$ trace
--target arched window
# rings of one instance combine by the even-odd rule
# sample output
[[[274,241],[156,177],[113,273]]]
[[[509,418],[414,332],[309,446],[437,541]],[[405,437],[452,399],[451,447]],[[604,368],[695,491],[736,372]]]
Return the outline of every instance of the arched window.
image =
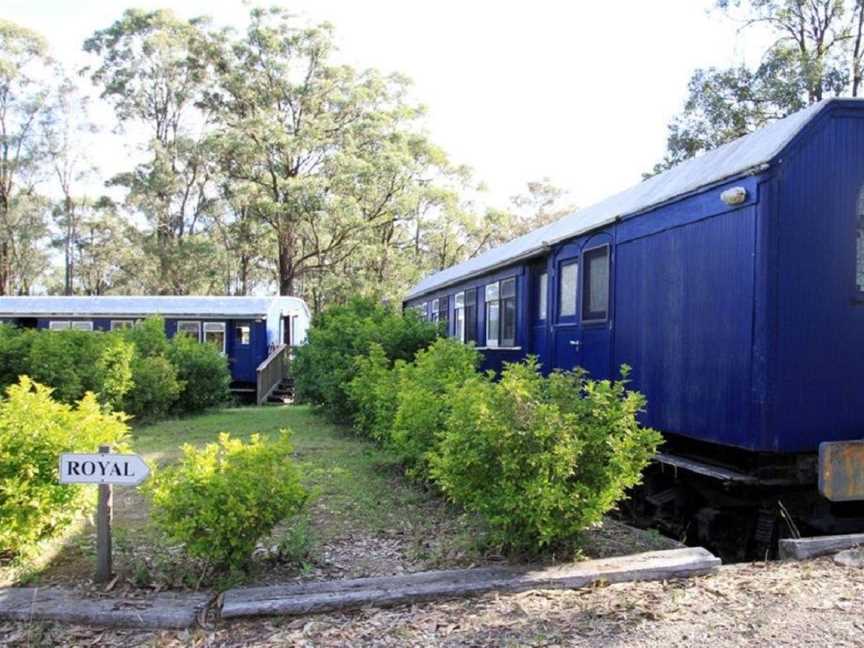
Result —
[[[864,187],[859,194],[857,203],[856,242],[856,284],[858,291],[864,292]]]

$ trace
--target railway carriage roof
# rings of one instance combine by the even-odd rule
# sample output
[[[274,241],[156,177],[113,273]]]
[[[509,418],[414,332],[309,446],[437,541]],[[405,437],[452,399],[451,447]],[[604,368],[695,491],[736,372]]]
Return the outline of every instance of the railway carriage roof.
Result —
[[[56,296],[37,297],[25,296],[21,297],[0,297],[0,317],[131,317],[153,315],[161,315],[166,317],[235,318],[260,317],[265,316],[277,309],[285,314],[293,313],[309,315],[306,304],[296,297],[204,296]]]
[[[557,221],[535,230],[466,261],[426,277],[409,291],[407,299],[415,298],[473,275],[489,271],[516,261],[538,255],[548,246],[610,224],[620,218],[642,212],[705,187],[753,171],[770,162],[831,102],[841,101],[863,105],[864,100],[828,99],[810,106],[783,119],[778,120],[756,131],[685,162],[591,206],[568,214]]]

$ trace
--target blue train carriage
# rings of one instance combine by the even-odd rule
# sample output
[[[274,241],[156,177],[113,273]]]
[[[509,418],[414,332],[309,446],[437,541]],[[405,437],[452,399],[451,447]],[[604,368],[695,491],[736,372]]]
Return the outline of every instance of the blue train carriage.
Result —
[[[716,546],[724,535],[749,556],[773,545],[778,536],[795,532],[845,532],[864,529],[864,336],[864,101],[834,99],[821,102],[488,252],[425,278],[409,292],[404,305],[446,322],[448,333],[483,349],[486,367],[499,370],[502,362],[536,354],[546,370],[583,366],[596,378],[613,377],[622,363],[633,366],[632,385],[648,397],[644,423],[663,431],[666,441],[632,511],[694,541]]]
[[[167,337],[172,337],[179,332],[184,332],[199,341],[214,344],[227,356],[232,379],[232,390],[241,395],[253,395],[258,403],[264,402],[280,385],[285,378],[291,349],[305,341],[310,319],[309,309],[302,300],[292,297],[128,296],[96,296],[28,297],[0,297],[0,321],[24,327],[55,330],[74,329],[93,331],[107,331],[134,326],[137,321],[154,315],[164,318]]]

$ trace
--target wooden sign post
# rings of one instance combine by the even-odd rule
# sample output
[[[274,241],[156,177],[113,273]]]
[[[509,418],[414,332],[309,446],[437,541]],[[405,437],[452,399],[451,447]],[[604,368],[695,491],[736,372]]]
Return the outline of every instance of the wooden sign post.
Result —
[[[109,581],[112,575],[112,535],[111,530],[113,499],[113,484],[138,486],[149,474],[149,469],[145,462],[137,455],[120,455],[110,454],[110,446],[100,446],[98,454],[63,454],[60,458],[60,482],[68,484],[75,483],[85,483],[98,484],[98,499],[96,520],[97,534],[97,563],[95,581],[101,583]]]

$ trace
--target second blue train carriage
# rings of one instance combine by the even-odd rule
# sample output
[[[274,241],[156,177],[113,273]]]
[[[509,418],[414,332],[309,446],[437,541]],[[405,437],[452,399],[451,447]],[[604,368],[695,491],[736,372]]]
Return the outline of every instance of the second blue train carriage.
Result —
[[[165,296],[23,296],[19,297],[0,297],[0,320],[24,327],[57,330],[72,328],[81,330],[106,331],[132,326],[141,319],[152,316],[163,317],[168,338],[182,331],[201,342],[215,344],[227,357],[235,392],[256,392],[260,402],[278,385],[269,384],[282,375],[277,371],[266,371],[270,365],[279,366],[270,356],[287,353],[288,349],[304,342],[310,318],[309,310],[303,301],[295,297]]]

